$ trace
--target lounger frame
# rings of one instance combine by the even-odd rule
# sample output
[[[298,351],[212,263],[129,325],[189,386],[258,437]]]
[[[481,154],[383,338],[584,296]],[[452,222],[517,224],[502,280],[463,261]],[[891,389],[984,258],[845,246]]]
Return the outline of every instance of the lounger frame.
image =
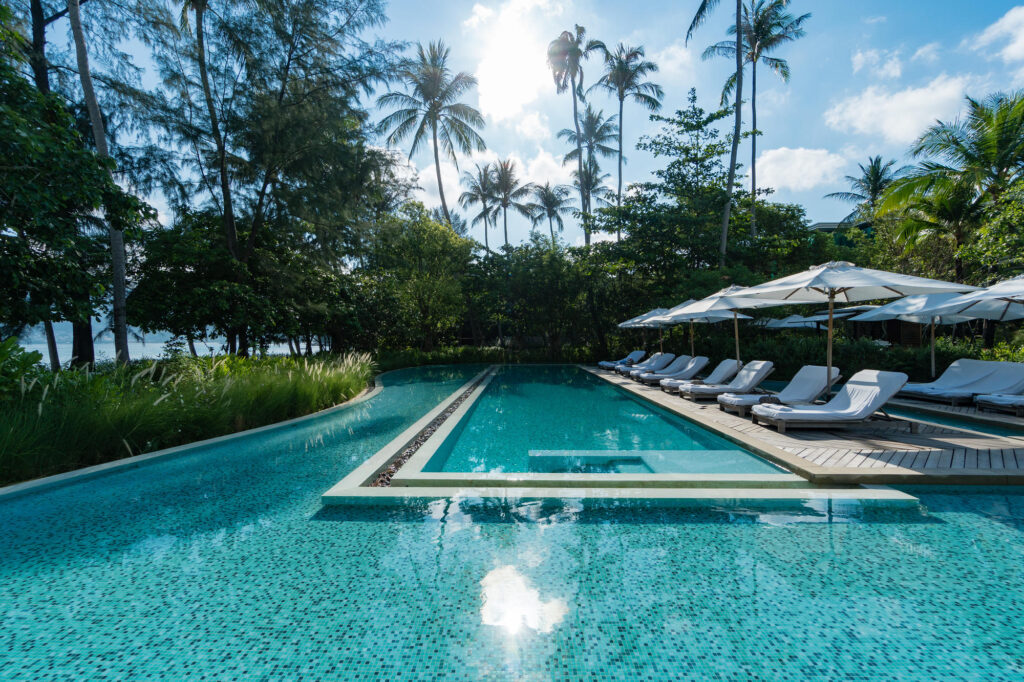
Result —
[[[865,424],[881,415],[882,419],[886,421],[908,423],[910,433],[918,433],[919,423],[915,421],[891,417],[891,416],[880,410],[866,418],[854,420],[808,420],[804,421],[779,419],[761,416],[751,412],[751,417],[754,424],[774,426],[780,434],[786,433],[787,429],[796,428],[827,429],[842,428],[849,426]]]

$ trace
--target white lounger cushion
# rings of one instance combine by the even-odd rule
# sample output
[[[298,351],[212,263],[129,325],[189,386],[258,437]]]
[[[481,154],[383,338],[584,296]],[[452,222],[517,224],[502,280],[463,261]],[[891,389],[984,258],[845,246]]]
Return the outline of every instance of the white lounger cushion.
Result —
[[[769,361],[754,361],[744,366],[729,384],[721,385],[715,385],[707,383],[701,384],[690,384],[680,387],[680,392],[688,395],[699,396],[706,396],[719,395],[726,392],[747,393],[754,390],[774,369],[773,363]]]
[[[900,392],[907,395],[932,398],[969,399],[978,394],[1014,394],[1024,392],[1024,363],[962,359],[952,363],[948,369],[934,382],[919,384],[909,383]]]
[[[806,404],[811,403],[826,390],[826,376],[827,368],[823,366],[803,366],[786,386],[774,396],[783,404],[790,405]],[[759,404],[764,395],[748,393],[744,394],[732,393],[727,393],[717,397],[718,402],[722,404],[747,407]],[[839,377],[840,372],[838,368],[832,367],[832,382]]]
[[[624,365],[637,362],[641,360],[645,354],[645,351],[641,350],[635,350],[621,360],[615,361],[602,361],[598,363],[599,367],[607,369],[611,369],[619,365]]]
[[[976,402],[996,405],[1008,407],[1024,407],[1024,395],[1014,394],[986,394],[975,397]]]
[[[723,360],[707,377],[703,382],[710,384],[723,384],[733,378],[738,371],[742,368],[742,363],[735,360]],[[675,379],[666,379],[661,382],[661,387],[673,387],[678,388],[693,382],[689,380]]]
[[[645,371],[638,375],[638,378],[651,378],[656,376],[662,378],[666,378],[684,369],[690,361],[691,357],[687,355],[678,356],[668,365],[664,369],[655,371]]]
[[[790,406],[770,404],[759,404],[752,407],[752,411],[755,415],[775,420],[802,422],[820,421],[824,422],[855,421],[865,420],[878,410],[902,388],[908,378],[905,373],[871,370],[862,370],[854,375],[827,404],[821,405]]]
[[[615,372],[624,373],[633,369],[643,369],[646,371],[653,371],[650,369],[653,363],[655,363],[664,353],[655,353],[642,362],[639,362],[631,366],[625,365],[620,365],[615,368]]]
[[[675,355],[671,353],[662,353],[658,359],[648,368],[637,368],[631,369],[623,373],[632,376],[638,376],[646,372],[657,372],[671,364],[675,357]]]
[[[708,358],[704,356],[697,356],[689,359],[686,365],[681,369],[672,373],[665,372],[657,373],[648,373],[640,375],[639,379],[653,381],[656,379],[660,381],[671,380],[687,380],[692,378],[703,369],[709,362]]]

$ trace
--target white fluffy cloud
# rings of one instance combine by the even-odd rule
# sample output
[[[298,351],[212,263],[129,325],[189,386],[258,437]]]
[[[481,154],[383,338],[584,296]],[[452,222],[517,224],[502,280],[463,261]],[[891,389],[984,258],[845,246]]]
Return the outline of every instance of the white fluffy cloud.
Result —
[[[463,26],[467,28],[474,29],[491,18],[494,14],[494,10],[478,3],[475,3],[472,9],[470,17],[463,22]]]
[[[936,42],[932,42],[925,45],[916,50],[911,60],[926,63],[933,63],[938,60],[940,48],[940,43]]]
[[[891,52],[872,49],[855,52],[851,59],[854,74],[866,69],[874,76],[880,78],[898,78],[902,72],[902,64],[900,60],[898,51]]]
[[[781,147],[763,152],[758,158],[758,174],[763,186],[796,191],[805,191],[821,185],[833,184],[840,178],[841,172],[846,163],[845,158],[825,149],[814,149]]]
[[[416,179],[420,189],[416,194],[418,199],[428,208],[440,207],[441,203],[437,183],[437,175],[435,167],[432,163],[418,170]],[[457,200],[461,190],[459,186],[459,178],[460,174],[455,165],[448,161],[441,161],[441,176],[446,200],[449,210],[453,210],[457,205]]]
[[[941,74],[922,87],[911,87],[896,91],[878,86],[871,86],[858,95],[846,98],[836,103],[825,112],[825,122],[829,127],[844,132],[854,132],[869,135],[880,135],[888,142],[900,144],[910,143],[920,135],[927,126],[939,119],[948,120],[960,111],[962,99],[971,80],[968,76],[951,76]]]
[[[695,75],[696,57],[692,50],[686,46],[684,42],[680,40],[673,43],[656,53],[653,57],[653,61],[659,65],[659,74],[661,78],[669,81],[684,79],[692,81]]]
[[[986,50],[997,44],[1002,44],[997,53],[1005,63],[1024,61],[1024,6],[1018,6],[1011,9],[993,24],[985,29],[974,41],[973,47],[977,50]]]
[[[554,184],[572,184],[572,167],[562,164],[562,159],[539,147],[537,153],[520,167],[525,168],[525,176],[528,181],[540,184],[547,182]]]
[[[545,140],[551,136],[551,131],[547,116],[535,111],[526,114],[520,118],[515,127],[517,134],[526,139],[537,141]]]

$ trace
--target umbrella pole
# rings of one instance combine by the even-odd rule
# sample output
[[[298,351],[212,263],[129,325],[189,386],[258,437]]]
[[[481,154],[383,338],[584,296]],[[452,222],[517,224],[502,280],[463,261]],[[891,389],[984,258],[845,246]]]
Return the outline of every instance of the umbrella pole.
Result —
[[[931,327],[931,375],[933,379],[936,377],[936,369],[935,346],[936,339],[935,336],[935,320],[933,317]]]
[[[738,324],[738,314],[736,310],[733,310],[734,316],[734,329],[735,343],[736,355],[737,363],[740,363],[740,351],[739,347]]]
[[[695,357],[694,329],[694,323],[692,319],[690,322],[690,337],[691,353],[691,357]]]
[[[659,351],[663,353],[663,327],[659,327]]]
[[[830,395],[833,381],[831,372],[833,364],[833,325],[834,303],[835,292],[830,289],[829,296],[829,310],[827,338],[827,376],[826,374],[827,383],[826,398]]]

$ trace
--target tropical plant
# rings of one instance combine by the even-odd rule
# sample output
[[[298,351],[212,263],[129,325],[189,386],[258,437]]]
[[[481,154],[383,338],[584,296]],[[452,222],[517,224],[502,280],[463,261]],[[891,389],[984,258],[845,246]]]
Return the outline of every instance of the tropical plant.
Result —
[[[588,166],[598,164],[597,157],[613,157],[617,150],[609,144],[615,140],[619,130],[615,116],[605,119],[602,111],[595,111],[590,104],[587,104],[576,129],[563,129],[558,133],[558,137],[577,147],[564,156],[564,164],[576,161],[579,153],[584,153],[582,169],[585,173]],[[584,194],[582,206],[584,213],[591,213],[591,197]],[[580,130],[578,138],[576,130]],[[580,172],[580,166],[576,172]]]
[[[445,218],[450,222],[450,216],[444,193],[441,175],[440,159],[442,151],[458,168],[456,150],[466,153],[485,150],[486,144],[475,128],[484,126],[484,119],[478,110],[458,100],[478,82],[475,77],[465,72],[452,73],[448,63],[450,50],[442,41],[432,42],[426,47],[418,43],[416,57],[406,62],[398,71],[397,79],[411,92],[388,92],[378,99],[379,108],[398,108],[381,121],[382,130],[391,130],[386,141],[393,145],[412,135],[410,158],[423,146],[429,134],[432,145],[439,194]]]
[[[496,220],[496,210],[498,206],[495,184],[495,172],[491,164],[476,164],[475,173],[463,172],[463,181],[468,188],[459,197],[459,204],[464,208],[468,208],[473,205],[479,205],[481,209],[479,213],[472,218],[472,225],[483,224],[485,241],[485,249],[489,252],[489,239],[488,235],[489,225]]]
[[[618,123],[618,172],[616,198],[616,204],[621,206],[622,190],[623,141],[623,122],[624,103],[627,98],[653,112],[660,110],[664,94],[661,87],[645,79],[648,75],[657,71],[658,67],[655,63],[646,59],[643,47],[628,47],[620,42],[614,50],[605,53],[605,72],[595,85],[608,91],[615,96],[619,104]]]
[[[928,128],[911,148],[914,157],[928,157],[891,183],[881,200],[878,213],[910,217],[903,232],[908,241],[916,231],[928,234],[941,227],[954,236],[958,249],[956,276],[963,278],[963,265],[958,251],[980,227],[987,207],[997,205],[1004,193],[1024,177],[1024,90],[1009,94],[997,93],[980,100],[967,97],[967,117],[949,123],[940,121]]]
[[[806,34],[802,25],[811,16],[808,12],[796,18],[786,10],[791,0],[755,0],[751,6],[743,6],[742,33],[745,52],[743,58],[751,67],[751,200],[751,234],[757,236],[756,212],[755,208],[757,196],[756,169],[757,137],[760,133],[757,127],[756,97],[757,93],[757,66],[760,61],[788,83],[790,76],[790,69],[787,61],[768,54],[785,43],[794,41]],[[731,41],[723,41],[707,48],[703,54],[703,59],[719,56],[736,58],[736,44]],[[722,105],[726,103],[737,85],[737,71],[728,78],[722,93]],[[735,34],[737,30],[735,25],[729,27],[728,34]]]
[[[882,156],[869,157],[867,164],[858,164],[861,172],[859,176],[844,176],[850,186],[852,191],[829,193],[824,197],[857,204],[857,208],[843,219],[842,223],[850,223],[858,219],[871,219],[883,194],[890,185],[906,173],[908,167],[894,168],[896,161],[892,159],[884,162]]]
[[[498,207],[502,209],[505,246],[509,246],[507,223],[507,217],[509,208],[528,218],[532,219],[533,215],[532,205],[526,200],[533,191],[533,187],[530,183],[523,184],[516,174],[515,162],[511,159],[497,161],[494,168],[495,195]]]
[[[561,93],[569,90],[572,96],[573,116],[577,145],[577,173],[583,175],[582,135],[579,118],[578,101],[583,98],[582,84],[584,80],[583,62],[592,54],[596,52],[606,53],[606,47],[602,41],[586,38],[586,29],[577,24],[573,31],[565,31],[548,45],[547,60],[552,72],[557,92]],[[590,236],[587,226],[584,226],[585,244],[590,245]],[[580,202],[582,207],[587,203],[580,187]]]
[[[581,212],[585,231],[590,231],[593,217],[591,211],[591,199],[596,199],[598,204],[602,206],[611,206],[614,199],[614,193],[604,184],[611,175],[602,171],[596,159],[589,158],[582,168],[582,173],[575,171],[572,174],[574,186],[580,191],[581,195],[587,197],[587,203],[585,209]]]
[[[719,265],[724,266],[727,249],[729,224],[735,180],[739,140],[741,135],[741,113],[744,47],[742,15],[742,0],[736,0],[735,13],[735,72],[736,80],[735,91],[734,122],[726,190],[726,196],[722,212],[719,251]],[[719,3],[719,0],[701,0],[692,20],[686,36],[687,44],[696,29],[705,23]]]
[[[534,203],[534,215],[532,220],[535,225],[546,219],[548,223],[552,244],[555,243],[554,227],[557,223],[559,233],[564,230],[563,216],[572,212],[573,208],[569,199],[571,188],[564,185],[552,185],[549,181],[541,185],[535,185],[533,189]]]

